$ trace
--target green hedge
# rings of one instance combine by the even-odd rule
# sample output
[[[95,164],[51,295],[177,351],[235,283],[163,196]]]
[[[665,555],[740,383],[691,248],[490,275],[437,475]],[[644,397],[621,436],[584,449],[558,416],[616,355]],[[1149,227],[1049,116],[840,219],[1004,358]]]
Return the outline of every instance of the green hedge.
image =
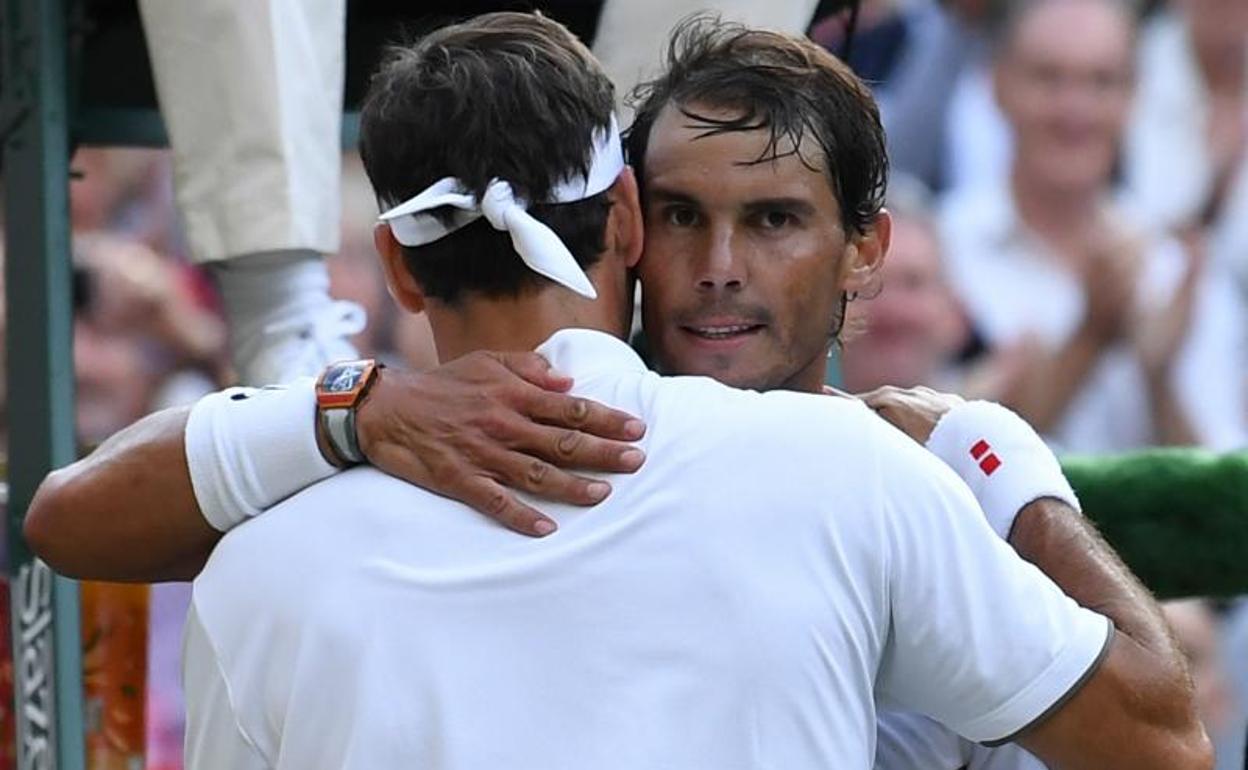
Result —
[[[1248,452],[1224,455],[1189,449],[1158,449],[1110,457],[1062,457],[1062,466],[1080,498],[1084,510],[1142,581],[1161,598],[1192,596],[1222,597],[1248,593]]]

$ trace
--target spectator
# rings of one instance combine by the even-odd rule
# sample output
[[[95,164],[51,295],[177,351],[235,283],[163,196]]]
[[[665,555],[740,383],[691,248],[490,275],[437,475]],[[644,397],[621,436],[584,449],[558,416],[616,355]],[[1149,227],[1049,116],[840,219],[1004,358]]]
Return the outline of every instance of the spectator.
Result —
[[[1238,272],[1244,291],[1248,293],[1248,173],[1248,62],[1248,5],[1239,0],[1174,0],[1172,8],[1157,15],[1142,31],[1139,60],[1140,88],[1134,114],[1127,136],[1124,168],[1133,203],[1151,220],[1169,227],[1210,227],[1212,256]]]
[[[909,387],[920,385],[957,392],[968,398],[997,399],[1023,370],[1025,357],[1034,351],[1026,342],[967,361],[958,360],[962,351],[974,348],[965,314],[948,283],[939,228],[931,210],[928,192],[916,180],[903,176],[892,179],[887,206],[894,222],[889,255],[882,268],[879,294],[860,298],[848,305],[846,342],[841,356],[841,376],[846,389],[859,394],[886,385]]]
[[[950,382],[948,367],[955,352],[963,345],[968,331],[960,309],[945,277],[937,225],[921,204],[899,198],[896,183],[887,203],[893,220],[892,241],[880,275],[881,285],[878,295],[858,298],[848,306],[846,324],[849,332],[840,362],[844,387],[853,392],[863,392],[885,385],[905,387],[924,385],[936,387]]]
[[[1131,101],[1134,22],[1128,10],[1115,0],[1050,0],[1025,5],[1005,26],[993,70],[995,95],[1013,131],[1014,150],[1009,177],[952,195],[941,217],[953,283],[976,329],[991,350],[1001,350],[1033,336],[1041,347],[1003,398],[1064,449],[1083,451],[1108,451],[1155,444],[1201,444],[1221,448],[1244,446],[1246,413],[1241,377],[1246,365],[1242,336],[1247,328],[1242,305],[1219,266],[1207,263],[1202,239],[1194,235],[1180,243],[1134,225],[1112,198],[1111,180]]]
[[[900,27],[901,41],[890,67],[880,72],[883,77],[875,88],[888,135],[890,160],[895,170],[917,177],[932,189],[943,189],[953,182],[949,142],[975,130],[975,125],[953,124],[950,114],[953,96],[965,73],[978,71],[988,57],[987,24],[992,3],[987,0],[917,0],[896,11],[894,27]],[[869,43],[871,39],[864,37],[862,43]],[[861,43],[855,41],[855,52]]]
[[[225,336],[224,325],[211,309],[211,292],[205,292],[202,276],[187,265],[155,251],[152,247],[172,248],[179,243],[168,182],[167,154],[128,150],[80,150],[73,163],[80,175],[71,186],[71,221],[75,231],[76,301],[74,340],[78,440],[87,445],[96,444],[153,409],[190,401],[219,386]],[[151,597],[146,728],[146,766],[155,770],[177,770],[182,767],[181,757],[184,716],[180,683],[180,636],[189,599],[189,586],[168,584],[154,587]]]
[[[133,346],[139,355],[139,373],[149,384],[161,387],[182,369],[202,372],[200,392],[191,394],[192,399],[216,386],[217,362],[225,344],[225,328],[214,314],[197,304],[191,285],[180,266],[157,254],[138,242],[96,232],[75,237],[81,331],[85,334],[98,334],[112,338],[103,344],[125,343]],[[167,405],[159,390],[151,390],[148,395]],[[142,411],[113,428],[117,430],[146,412]]]
[[[163,150],[84,147],[75,152],[72,165],[75,175],[70,188],[70,207],[71,225],[74,232],[106,232],[136,240],[160,253],[181,257],[185,251],[173,203],[169,152]]]

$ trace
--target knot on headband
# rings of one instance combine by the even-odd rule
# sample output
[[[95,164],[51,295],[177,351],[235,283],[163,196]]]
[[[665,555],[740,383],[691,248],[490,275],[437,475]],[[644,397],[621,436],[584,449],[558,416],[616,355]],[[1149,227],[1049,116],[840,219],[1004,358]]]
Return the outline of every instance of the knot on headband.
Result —
[[[528,212],[529,202],[516,198],[510,182],[496,178],[489,183],[480,199],[476,199],[460,179],[446,177],[382,214],[380,220],[387,223],[399,243],[412,247],[431,243],[483,217],[497,230],[509,233],[514,250],[529,268],[541,275],[591,299],[597,296],[592,284],[558,235]],[[568,178],[554,188],[546,203],[564,203],[587,199],[605,190],[615,182],[625,166],[617,122],[613,116],[608,126],[596,133],[594,149],[588,175]],[[443,207],[456,209],[448,221],[438,219],[432,212]]]

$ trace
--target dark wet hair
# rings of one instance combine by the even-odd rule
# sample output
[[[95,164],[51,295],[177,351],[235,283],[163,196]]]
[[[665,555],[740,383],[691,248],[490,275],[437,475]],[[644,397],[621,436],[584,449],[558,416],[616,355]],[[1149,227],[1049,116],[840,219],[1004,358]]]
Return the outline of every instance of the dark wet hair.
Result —
[[[565,177],[585,174],[591,161],[595,133],[609,124],[614,108],[614,86],[585,46],[566,27],[537,13],[493,13],[435,31],[413,45],[393,48],[373,77],[360,119],[360,153],[375,192],[383,208],[399,203],[446,176],[461,178],[478,197],[495,176],[510,182],[518,198],[542,202]],[[404,249],[405,263],[426,294],[453,304],[466,293],[508,297],[549,283],[526,267],[514,251],[509,236],[481,219],[432,243]],[[601,255],[610,205],[605,191],[586,200],[560,204],[533,204],[529,211],[558,234],[582,267],[591,267]]]
[[[705,136],[736,131],[767,130],[771,137],[763,153],[755,162],[764,163],[795,151],[809,167],[825,172],[841,210],[842,224],[847,234],[865,232],[883,207],[888,170],[884,133],[875,101],[866,85],[841,61],[811,40],[722,21],[718,16],[699,14],[682,21],[670,38],[663,75],[638,87],[631,96],[637,112],[626,139],[629,158],[645,190],[645,156],[653,125],[664,108],[671,103],[695,124],[705,126]],[[739,114],[727,120],[698,113],[699,106],[737,109]],[[802,156],[802,142],[809,137],[820,147],[823,158]]]

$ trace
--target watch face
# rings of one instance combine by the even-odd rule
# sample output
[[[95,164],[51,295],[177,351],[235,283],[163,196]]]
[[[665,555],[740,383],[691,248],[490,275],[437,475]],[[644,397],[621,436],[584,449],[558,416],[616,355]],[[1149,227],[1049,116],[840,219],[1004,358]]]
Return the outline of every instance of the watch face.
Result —
[[[324,377],[323,391],[331,393],[340,393],[349,392],[355,389],[364,373],[365,367],[355,363],[333,365]]]

